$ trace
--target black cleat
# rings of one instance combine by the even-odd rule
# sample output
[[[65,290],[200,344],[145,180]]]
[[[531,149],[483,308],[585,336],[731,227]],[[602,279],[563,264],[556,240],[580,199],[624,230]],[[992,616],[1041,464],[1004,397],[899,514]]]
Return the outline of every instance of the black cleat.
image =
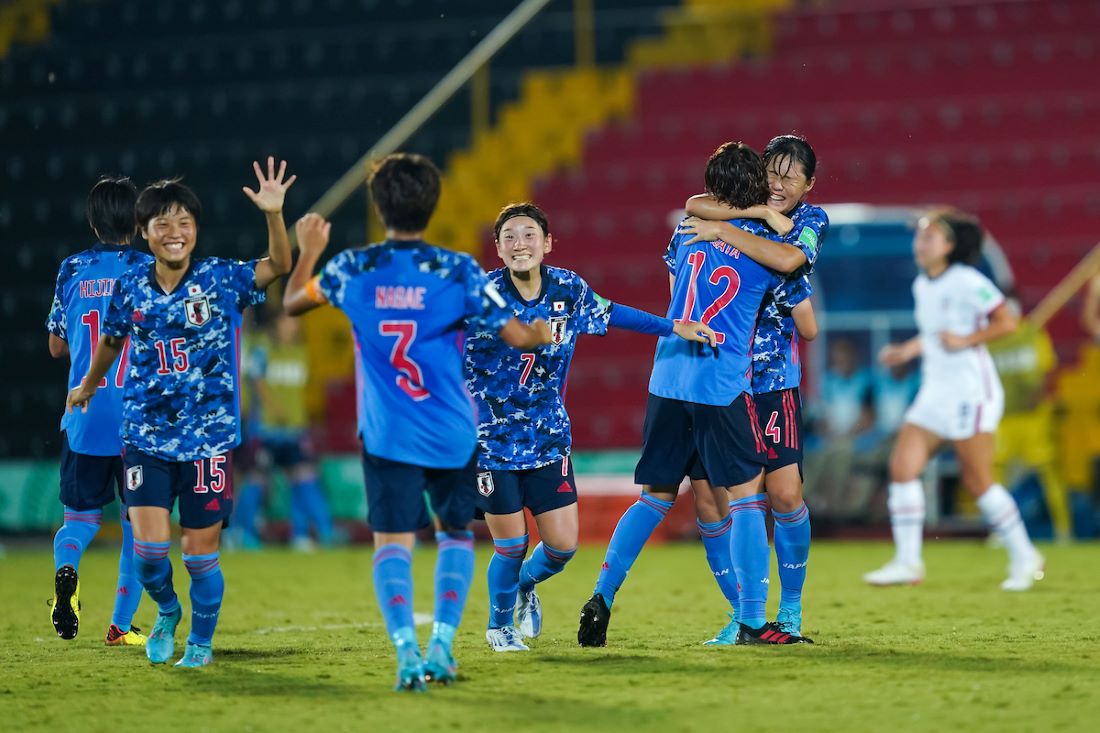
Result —
[[[602,594],[595,593],[582,608],[577,638],[579,645],[589,647],[599,647],[606,646],[606,633],[611,613]]]
[[[810,638],[790,634],[783,631],[774,623],[769,622],[758,629],[752,629],[744,624],[740,625],[736,639],[736,645],[776,645],[799,644],[814,644]]]
[[[58,636],[63,639],[70,640],[77,636],[79,624],[79,581],[77,571],[71,565],[65,565],[58,569],[55,575],[55,595],[49,603],[52,607],[51,614],[51,620]]]

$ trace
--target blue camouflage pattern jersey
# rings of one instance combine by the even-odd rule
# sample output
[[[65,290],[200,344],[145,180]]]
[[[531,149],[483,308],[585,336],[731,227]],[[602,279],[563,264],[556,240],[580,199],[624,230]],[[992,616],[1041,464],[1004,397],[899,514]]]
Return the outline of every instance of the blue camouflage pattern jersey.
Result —
[[[511,311],[484,271],[470,255],[449,251],[418,241],[389,241],[341,252],[325,265],[316,281],[321,294],[350,318],[355,340],[359,430],[366,452],[373,456],[427,468],[453,469],[465,466],[473,456],[477,441],[474,403],[466,388],[462,351],[465,329],[497,333],[511,318]]]
[[[465,354],[467,383],[478,409],[479,468],[483,470],[525,470],[545,466],[569,456],[571,449],[570,421],[564,403],[567,373],[575,350],[577,337],[582,334],[605,335],[613,304],[595,293],[578,274],[569,270],[542,265],[542,292],[532,301],[523,300],[505,267],[489,273],[490,280],[502,294],[514,316],[525,323],[544,318],[550,326],[553,342],[526,353],[511,348],[491,329],[471,330],[467,335]]]
[[[66,258],[61,264],[57,278],[53,303],[46,322],[48,332],[68,343],[70,363],[68,379],[69,391],[79,386],[89,367],[118,278],[133,266],[152,262],[151,255],[137,251],[128,246],[100,244]],[[79,410],[63,411],[60,426],[65,433],[71,450],[76,453],[97,456],[117,456],[121,453],[120,427],[122,422],[123,402],[122,394],[128,355],[128,342],[101,383],[95,400],[90,402],[86,412]]]
[[[758,394],[798,387],[801,380],[801,367],[798,344],[799,338],[789,310],[812,295],[809,278],[826,237],[829,225],[828,216],[822,209],[801,201],[789,214],[794,226],[782,241],[802,249],[807,263],[789,275],[784,287],[765,298],[753,344],[753,392]]]
[[[182,462],[221,455],[240,443],[239,367],[241,314],[245,308],[264,302],[266,293],[255,285],[256,261],[244,262],[212,257],[192,258],[189,269],[172,293],[165,294],[156,280],[154,264],[132,269],[120,278],[103,327],[104,334],[121,338],[130,336],[130,364],[125,384],[122,435],[123,444],[167,461]]]
[[[782,285],[783,279],[723,241],[686,243],[692,236],[676,231],[663,257],[675,281],[667,317],[678,321],[695,320],[709,325],[715,332],[718,343],[715,348],[669,336],[661,337],[658,342],[649,390],[652,395],[694,403],[724,406],[731,404],[740,394],[751,391],[751,345],[762,301],[767,294]],[[748,233],[775,241],[779,236],[759,220],[733,219],[730,223]]]

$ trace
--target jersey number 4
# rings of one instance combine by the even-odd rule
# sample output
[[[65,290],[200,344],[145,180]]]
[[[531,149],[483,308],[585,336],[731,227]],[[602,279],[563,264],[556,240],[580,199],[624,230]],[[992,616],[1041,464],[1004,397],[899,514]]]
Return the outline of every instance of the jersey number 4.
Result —
[[[99,341],[101,318],[99,309],[93,309],[81,316],[81,322],[89,329],[89,341],[90,347],[89,364]],[[130,342],[128,336],[123,344],[123,348],[119,358],[114,379],[114,386],[120,388],[124,386],[125,373],[128,361],[128,354]],[[109,385],[105,376],[99,384],[100,389]]]
[[[424,382],[422,368],[407,354],[417,335],[417,323],[412,321],[388,320],[379,322],[379,334],[386,336],[397,336],[396,341],[391,352],[390,361],[400,374],[396,377],[396,384],[416,402],[429,398],[431,393],[423,386]]]
[[[726,280],[725,288],[718,298],[705,309],[701,318],[701,322],[706,325],[733,301],[740,288],[740,277],[738,272],[733,268],[727,265],[722,265],[715,268],[709,278],[709,284],[718,286],[722,280]],[[706,259],[707,252],[700,250],[689,255],[688,261],[692,268],[683,315],[678,321],[683,322],[690,321],[695,304],[697,292],[697,279],[701,272]],[[715,339],[718,344],[723,344],[726,340],[726,333],[715,331]]]

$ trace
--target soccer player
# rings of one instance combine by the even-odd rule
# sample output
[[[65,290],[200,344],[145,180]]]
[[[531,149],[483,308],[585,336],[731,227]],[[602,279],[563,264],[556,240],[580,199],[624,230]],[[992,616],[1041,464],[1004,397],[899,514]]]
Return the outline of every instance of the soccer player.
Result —
[[[921,388],[906,414],[891,456],[888,506],[897,554],[887,565],[863,576],[872,585],[916,584],[925,579],[921,551],[925,506],[921,475],[927,463],[945,440],[953,443],[960,463],[963,483],[975,499],[981,514],[1009,551],[1010,572],[1000,588],[1009,591],[1025,591],[1043,576],[1043,558],[1032,544],[1013,497],[993,477],[994,434],[1003,412],[1004,392],[984,344],[1014,331],[1018,323],[997,287],[973,266],[980,258],[984,230],[975,218],[953,210],[938,210],[921,218],[914,241],[914,257],[921,271],[913,285],[918,334],[904,343],[885,346],[878,358],[887,367],[922,358]]]
[[[699,478],[698,469],[730,499],[732,567],[739,587],[740,633],[742,643],[784,644],[801,642],[801,638],[779,631],[763,617],[768,573],[768,545],[764,522],[765,498],[761,491],[767,453],[751,396],[751,337],[764,296],[784,281],[724,241],[686,243],[690,236],[677,231],[669,245],[673,290],[668,316],[688,321],[698,311],[715,332],[716,353],[665,337],[658,341],[643,432],[645,441],[634,479],[644,487],[640,499],[620,520],[608,548],[594,594],[582,609],[577,641],[583,646],[604,645],[613,596],[648,536],[671,507],[684,476]],[[769,194],[763,161],[759,154],[738,142],[720,146],[706,163],[706,188],[717,200],[740,209],[765,203]],[[735,218],[734,225],[764,237],[770,232],[761,222]]]
[[[767,204],[738,212],[704,194],[688,199],[687,212],[702,219],[688,219],[682,230],[695,236],[688,242],[722,240],[745,248],[741,251],[763,264],[787,275],[787,281],[777,295],[767,294],[753,340],[752,391],[769,454],[765,485],[773,516],[775,548],[782,591],[776,625],[786,633],[801,637],[802,595],[810,549],[810,518],[802,493],[803,454],[798,336],[811,340],[816,334],[816,323],[795,326],[800,313],[812,318],[812,308],[807,298],[808,279],[827,236],[829,221],[825,211],[804,201],[815,185],[816,154],[804,137],[783,134],[772,139],[763,150],[769,189]],[[728,565],[722,554],[730,522],[716,524],[699,521],[712,570],[719,578],[728,576]],[[740,230],[723,220],[737,216],[762,219],[783,236],[783,246]],[[736,585],[720,583],[734,609],[729,624],[707,643],[713,645],[735,644],[738,627]],[[695,494],[707,497],[705,482],[699,482]],[[793,309],[788,306],[792,301],[800,304]]]
[[[480,506],[493,537],[495,551],[488,568],[490,604],[486,641],[497,652],[527,651],[521,637],[537,638],[541,629],[541,605],[534,586],[562,571],[575,552],[578,539],[577,489],[569,457],[571,449],[570,423],[563,400],[568,371],[579,334],[604,335],[609,326],[712,344],[713,331],[699,322],[675,322],[601,298],[576,272],[544,265],[544,258],[554,247],[547,215],[534,203],[515,203],[501,209],[494,226],[497,253],[506,266],[488,274],[515,317],[547,319],[554,340],[532,352],[517,353],[501,341],[494,330],[475,330],[467,335],[465,350],[468,388],[477,401],[479,448],[477,484]],[[532,511],[541,539],[529,558],[525,507]],[[518,614],[519,630],[513,625]]]
[[[99,384],[106,393],[87,412],[62,414],[60,499],[64,507],[64,523],[54,538],[55,588],[50,615],[55,630],[63,640],[77,637],[80,614],[78,567],[80,559],[100,527],[104,507],[123,494],[123,473],[119,427],[122,421],[122,389],[125,379],[126,355],[110,363],[107,378]],[[94,185],[86,201],[86,218],[99,243],[64,260],[59,270],[53,302],[46,324],[51,357],[70,359],[69,389],[77,388],[90,363],[118,278],[130,268],[151,262],[150,256],[130,248],[136,229],[134,215],[137,189],[128,178],[103,177]],[[107,645],[143,645],[146,639],[131,622],[140,600],[141,587],[133,568],[133,530],[123,510],[121,520],[123,539],[115,606],[106,637]]]
[[[465,386],[462,352],[463,329],[493,332],[514,348],[530,350],[551,340],[545,320],[526,325],[513,317],[503,298],[473,258],[424,243],[423,235],[439,198],[440,172],[426,157],[412,154],[393,154],[380,160],[367,181],[374,205],[387,230],[385,242],[342,251],[330,260],[317,277],[310,277],[328,242],[330,224],[310,213],[296,224],[301,255],[288,284],[283,306],[294,316],[328,303],[343,310],[351,322],[355,338],[359,425],[370,524],[374,533],[374,588],[397,659],[397,690],[423,690],[428,680],[450,685],[457,677],[452,643],[462,615],[474,568],[473,535],[469,528],[475,512],[477,428],[472,400]],[[423,492],[430,494],[439,548],[435,579],[435,619],[425,656],[421,654],[413,619],[411,560],[416,531],[431,525]]]
[[[146,591],[158,605],[159,615],[145,647],[151,663],[164,663],[173,655],[175,632],[183,613],[173,585],[170,546],[170,513],[178,498],[184,563],[190,575],[191,629],[179,667],[201,667],[214,661],[211,647],[225,587],[219,560],[220,532],[233,507],[230,452],[240,441],[238,346],[242,310],[263,301],[266,287],[290,270],[291,258],[288,235],[281,216],[285,193],[296,177],[285,178],[286,162],[275,173],[274,158],[268,158],[266,176],[254,162],[259,190],[243,189],[265,216],[268,230],[268,258],[246,262],[194,255],[201,216],[201,203],[192,191],[177,180],[160,181],[145,188],[137,199],[136,218],[156,263],[133,268],[119,278],[102,330],[103,335],[82,385],[69,393],[68,406],[86,409],[105,373],[129,337],[130,363],[125,386],[122,430],[127,510],[133,526],[137,573]]]

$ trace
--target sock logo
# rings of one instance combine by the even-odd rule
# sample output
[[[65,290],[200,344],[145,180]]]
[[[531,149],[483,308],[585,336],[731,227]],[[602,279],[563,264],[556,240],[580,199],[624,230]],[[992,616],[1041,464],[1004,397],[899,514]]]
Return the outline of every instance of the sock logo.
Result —
[[[459,601],[459,596],[457,592],[453,590],[448,590],[443,594],[442,599],[446,601],[457,602]]]
[[[803,562],[795,564],[789,563],[783,563],[782,566],[785,569],[796,570],[806,568],[809,562]]]
[[[407,605],[407,601],[403,595],[396,595],[390,599],[388,605],[392,607],[396,606]]]
[[[137,465],[128,468],[126,472],[126,485],[129,490],[135,490],[143,484],[143,466]]]
[[[715,577],[720,577],[728,575],[730,571],[727,567],[723,569],[718,571],[714,571],[713,573]]]
[[[495,488],[491,471],[477,474],[477,484],[478,492],[483,496],[487,497],[492,494]]]

